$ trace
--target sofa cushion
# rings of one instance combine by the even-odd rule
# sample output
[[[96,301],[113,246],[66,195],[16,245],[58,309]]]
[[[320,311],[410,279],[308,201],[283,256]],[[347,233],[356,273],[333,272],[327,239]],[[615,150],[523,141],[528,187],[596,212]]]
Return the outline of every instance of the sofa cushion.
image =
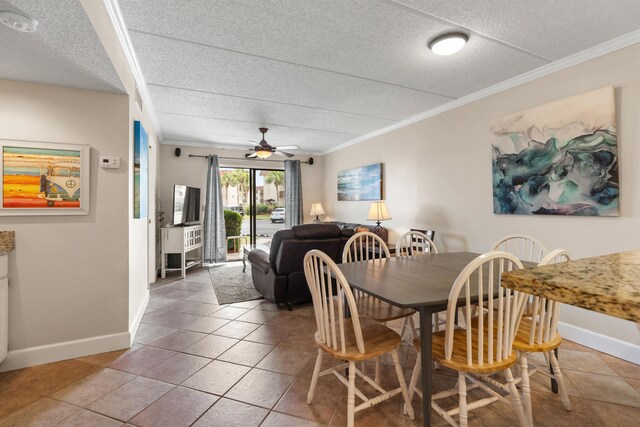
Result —
[[[307,239],[314,238],[312,239],[333,238],[340,236],[340,228],[333,224],[325,224],[321,223],[319,224],[305,224],[301,225],[293,226],[291,230],[292,230],[296,238],[301,239]]]

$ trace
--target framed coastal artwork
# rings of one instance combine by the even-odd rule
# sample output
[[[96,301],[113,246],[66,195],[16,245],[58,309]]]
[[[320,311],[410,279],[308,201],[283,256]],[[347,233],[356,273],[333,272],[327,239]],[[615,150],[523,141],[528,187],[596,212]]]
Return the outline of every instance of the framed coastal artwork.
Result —
[[[339,171],[337,179],[338,201],[360,201],[383,200],[383,163],[377,163],[356,168]]]
[[[492,149],[493,195],[494,213],[501,214],[542,215],[619,216],[619,186],[617,138],[615,113],[614,88],[610,86],[556,101],[503,117],[493,123],[491,129],[493,134]]]
[[[85,215],[89,213],[89,181],[90,147],[86,145],[78,145],[8,140],[0,140],[0,169],[2,187],[0,193],[0,215]]]
[[[148,216],[148,135],[140,121],[134,121],[134,171],[133,175],[134,179],[134,219],[145,218]]]

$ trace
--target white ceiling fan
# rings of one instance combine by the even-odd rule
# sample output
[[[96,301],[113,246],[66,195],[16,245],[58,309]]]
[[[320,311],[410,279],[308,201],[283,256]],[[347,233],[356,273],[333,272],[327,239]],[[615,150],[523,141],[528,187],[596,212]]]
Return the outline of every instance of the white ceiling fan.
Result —
[[[245,155],[246,158],[258,158],[265,159],[269,157],[274,154],[289,158],[294,157],[294,154],[289,153],[281,151],[282,149],[289,150],[293,150],[301,148],[296,145],[291,145],[276,147],[269,145],[265,139],[265,135],[269,128],[259,128],[259,130],[262,134],[262,139],[259,143],[255,144],[252,150],[253,152]]]

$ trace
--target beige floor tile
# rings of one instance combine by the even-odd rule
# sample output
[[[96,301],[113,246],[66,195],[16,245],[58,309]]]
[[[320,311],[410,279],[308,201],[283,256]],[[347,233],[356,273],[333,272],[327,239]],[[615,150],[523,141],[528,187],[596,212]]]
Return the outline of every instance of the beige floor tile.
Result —
[[[640,379],[630,378],[624,378],[627,383],[629,384],[639,392],[640,392]]]
[[[250,341],[273,345],[277,345],[287,337],[291,332],[285,329],[279,328],[275,325],[261,325],[254,331],[247,336],[244,340]]]
[[[239,342],[239,340],[215,335],[208,335],[192,345],[184,349],[183,352],[213,359],[216,358],[234,345]]]
[[[307,405],[307,397],[311,381],[307,378],[298,377],[286,392],[273,409],[276,411],[284,413],[308,420],[325,424],[329,423],[337,407],[342,395],[346,389],[342,384],[335,385],[319,381],[316,387],[312,404]]]
[[[237,319],[239,317],[251,311],[248,309],[229,306],[225,306],[225,307],[211,314],[211,317],[220,318],[231,320]]]
[[[154,290],[151,290],[150,295],[150,299],[147,305],[147,308],[154,309],[159,309],[167,305],[171,304],[174,300],[160,296],[155,294]]]
[[[265,409],[224,398],[220,398],[194,425],[194,427],[207,427],[214,426],[237,427],[258,427],[268,415],[269,411]]]
[[[85,407],[128,382],[136,378],[134,375],[116,370],[105,368],[98,372],[94,373],[56,392],[52,397],[65,402],[81,407]]]
[[[589,405],[592,407],[598,418],[602,427],[634,427],[638,426],[640,418],[640,408],[637,408],[609,403],[593,401],[589,401]]]
[[[32,427],[41,426],[53,426],[60,425],[62,421],[80,410],[80,408],[61,402],[50,399],[45,397],[27,406],[7,417],[0,420],[0,427],[11,426],[21,427],[26,426]]]
[[[561,369],[568,368],[574,371],[589,372],[610,375],[616,375],[615,371],[611,369],[608,365],[604,363],[600,357],[595,353],[572,350],[559,350],[559,364]]]
[[[395,397],[371,407],[356,413],[355,418],[355,426],[369,426],[384,427],[409,425],[410,419],[401,415],[400,401],[396,395]],[[337,408],[329,425],[342,426],[347,426],[347,394],[344,393],[337,406]]]
[[[262,360],[274,347],[270,345],[245,341],[241,341],[217,358],[220,360],[243,365],[254,366]]]
[[[184,316],[183,318],[177,319],[175,325],[179,328],[209,334],[213,332],[228,323],[230,320],[219,318],[202,316],[198,316],[186,314],[181,314],[177,316]]]
[[[246,375],[232,388],[227,393],[225,397],[265,408],[271,409],[285,392],[296,377],[283,374],[257,369],[254,368]]]
[[[195,292],[193,295],[186,299],[188,301],[193,301],[217,305],[218,303],[217,297],[213,294],[208,292]],[[225,306],[219,306],[218,310],[219,309],[223,308]]]
[[[640,393],[627,383],[623,378],[616,376],[601,375],[574,371],[564,370],[567,376],[585,398],[593,400],[597,400],[605,402],[614,403],[630,406],[640,407]]]
[[[139,328],[136,334],[135,342],[141,344],[149,344],[149,343],[164,337],[176,331],[177,329],[171,327],[144,323],[141,323]]]
[[[179,384],[191,376],[211,362],[211,359],[201,357],[188,354],[179,353],[153,368],[145,372],[142,376],[173,384]]]
[[[530,383],[531,389],[544,392],[553,393],[551,389],[551,378],[538,372],[531,376],[530,377]],[[579,391],[573,384],[569,378],[565,374],[564,376],[564,371],[562,371],[565,385],[567,389],[567,394],[570,396],[583,397]],[[558,395],[555,396],[559,399]]]
[[[27,388],[16,387],[6,383],[0,382],[0,420],[15,412],[31,404],[41,397],[37,394],[32,392]]]
[[[138,350],[121,358],[107,366],[111,368],[131,373],[137,375],[139,375],[148,370],[153,368],[176,354],[177,353],[169,350],[146,346]]]
[[[139,377],[129,382],[90,405],[88,409],[122,421],[127,421],[172,389],[173,385],[145,378]]]
[[[564,350],[573,350],[582,351],[586,352],[599,353],[598,351],[566,339],[563,339],[561,344],[559,348],[561,353]]]
[[[257,309],[267,311],[281,311],[288,310],[285,308],[277,305],[268,301],[265,301],[260,305],[255,308]]]
[[[555,426],[560,427],[569,426],[594,427],[602,425],[597,413],[592,404],[593,402],[583,398],[575,397],[571,397],[572,411],[566,411],[563,406],[561,401],[557,396],[542,392],[532,391],[532,403],[534,420],[534,424],[540,426]]]
[[[209,364],[182,383],[183,386],[222,396],[246,374],[249,372],[250,368],[243,366],[215,360]]]
[[[182,313],[206,316],[220,309],[220,306],[216,304],[211,304],[193,301],[175,300],[175,302],[167,306],[163,307],[163,310],[170,311],[177,313]]]
[[[218,397],[213,395],[185,388],[177,387],[170,391],[145,409],[131,420],[130,423],[142,427],[174,427],[189,426],[194,422],[215,403]]]
[[[164,337],[149,343],[150,346],[158,347],[170,350],[180,351],[202,339],[208,335],[206,334],[192,331],[182,330],[176,330],[176,331]]]
[[[2,377],[0,380],[15,386],[27,389],[34,394],[43,396],[49,395],[62,388],[101,369],[99,366],[75,360],[67,360],[59,362],[52,363],[1,373]]]
[[[113,427],[122,426],[123,423],[107,417],[87,410],[82,409],[70,417],[65,419],[58,424],[59,427]]]
[[[285,347],[292,348],[304,351],[312,351],[317,350],[318,346],[316,342],[315,343],[314,333],[310,332],[301,333],[299,332],[293,332],[278,344],[279,347]]]
[[[257,299],[259,300],[255,300],[242,302],[230,304],[230,306],[235,307],[251,309],[255,308],[259,306],[265,302],[265,300],[263,299]]]
[[[131,348],[127,349],[120,350],[96,354],[83,357],[74,360],[76,360],[100,366],[105,366],[116,361],[116,360],[142,348],[143,346],[139,344],[134,344]]]
[[[251,333],[259,327],[259,325],[252,323],[237,321],[232,321],[213,332],[216,335],[224,336],[232,338],[242,339]]]
[[[305,420],[288,415],[276,412],[271,412],[265,420],[261,427],[318,427],[323,425],[321,424],[307,420]]]
[[[627,378],[631,378],[640,379],[640,365],[635,364],[603,353],[598,353],[599,358],[603,361],[612,369],[619,375]]]
[[[318,355],[316,352],[308,352],[282,347],[276,347],[263,359],[260,362],[257,367],[261,369],[283,373],[290,375],[297,376],[310,360]]]
[[[268,311],[255,309],[248,312],[237,318],[237,320],[254,323],[262,324],[266,322],[271,318],[278,316],[278,312]]]

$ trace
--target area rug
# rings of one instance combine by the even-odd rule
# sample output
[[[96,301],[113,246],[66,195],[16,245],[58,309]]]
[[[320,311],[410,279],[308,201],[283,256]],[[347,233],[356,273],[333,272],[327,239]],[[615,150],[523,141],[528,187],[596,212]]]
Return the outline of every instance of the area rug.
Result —
[[[245,273],[242,272],[243,265],[239,262],[232,262],[209,268],[209,272],[214,290],[219,304],[228,304],[253,300],[262,298],[261,294],[256,291],[253,285],[250,266],[249,265]]]

